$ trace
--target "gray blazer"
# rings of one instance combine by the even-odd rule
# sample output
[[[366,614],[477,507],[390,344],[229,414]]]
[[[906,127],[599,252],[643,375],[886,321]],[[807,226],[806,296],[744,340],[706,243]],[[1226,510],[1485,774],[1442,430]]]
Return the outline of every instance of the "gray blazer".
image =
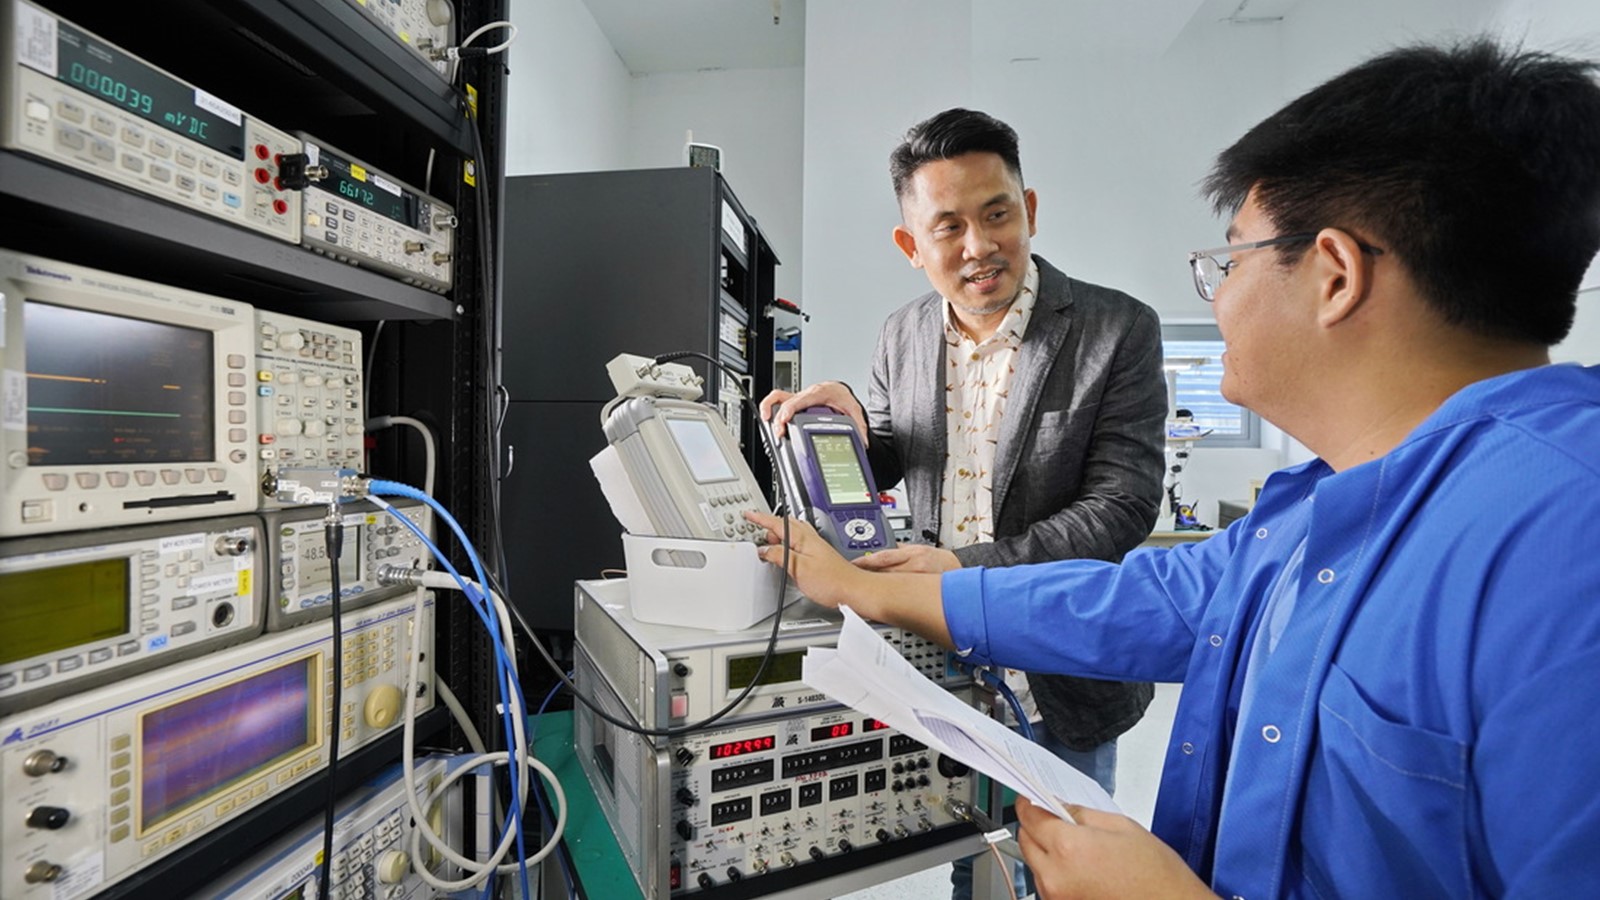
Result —
[[[953,551],[964,566],[1003,566],[1075,558],[1116,560],[1143,541],[1155,523],[1162,494],[1164,427],[1167,404],[1158,317],[1150,307],[1119,291],[1071,279],[1036,255],[1040,275],[1035,308],[1022,342],[1003,417],[991,485],[995,518],[995,540]],[[915,536],[932,544],[939,533],[940,496],[947,445],[942,297],[932,291],[891,314],[879,334],[866,409],[871,434],[868,455],[877,484],[886,487],[905,481]],[[1123,733],[1140,719],[1154,692],[1151,685],[1030,674],[1030,682],[1048,728],[1072,749],[1088,750]]]

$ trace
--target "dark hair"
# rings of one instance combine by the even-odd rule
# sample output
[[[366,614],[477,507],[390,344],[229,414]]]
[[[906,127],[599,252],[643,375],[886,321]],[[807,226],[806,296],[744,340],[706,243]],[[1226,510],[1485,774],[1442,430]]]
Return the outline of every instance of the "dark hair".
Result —
[[[1596,64],[1498,45],[1481,37],[1451,47],[1415,46],[1388,52],[1347,71],[1291,102],[1221,153],[1203,188],[1219,214],[1236,213],[1253,187],[1260,207],[1283,235],[1339,226],[1393,254],[1405,263],[1427,301],[1447,322],[1485,336],[1556,344],[1571,330],[1580,280],[1600,244],[1600,86],[1593,80]],[[1302,257],[1307,249],[1297,243],[1279,251],[1285,264]]]
[[[913,175],[922,166],[930,162],[948,159],[974,152],[989,152],[999,155],[1020,184],[1022,177],[1017,134],[1010,126],[984,113],[955,107],[937,114],[915,125],[907,131],[902,142],[890,155],[890,172],[897,199],[903,199]]]

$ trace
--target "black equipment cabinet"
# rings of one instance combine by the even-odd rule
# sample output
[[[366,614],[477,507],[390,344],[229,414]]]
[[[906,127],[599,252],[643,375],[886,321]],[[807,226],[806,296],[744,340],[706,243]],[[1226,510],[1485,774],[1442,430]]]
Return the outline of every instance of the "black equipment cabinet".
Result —
[[[715,169],[687,167],[512,177],[506,180],[503,283],[504,381],[511,397],[502,438],[514,460],[504,479],[503,511],[513,601],[537,629],[572,630],[573,581],[623,566],[620,531],[590,471],[588,459],[605,446],[599,411],[615,394],[604,367],[619,352],[651,357],[676,351],[697,351],[717,358],[740,375],[736,392],[703,359],[680,359],[706,379],[706,401],[717,404],[738,436],[759,484],[771,483],[770,465],[761,446],[749,404],[739,402],[740,391],[759,401],[773,386],[773,321],[770,314],[777,258],[757,224]]]
[[[367,414],[411,415],[433,425],[439,444],[436,494],[495,570],[495,427],[498,362],[497,242],[504,140],[505,70],[500,57],[463,61],[457,82],[476,89],[476,120],[468,116],[465,98],[347,0],[171,0],[139,10],[101,0],[34,0],[42,6],[284,130],[304,130],[405,181],[424,186],[432,167],[430,193],[454,205],[459,217],[452,290],[444,297],[31,157],[0,151],[0,193],[9,213],[0,219],[0,246],[245,301],[261,308],[358,327],[371,355]],[[291,828],[320,815],[328,789],[326,773],[279,793],[271,801],[93,896],[97,898],[169,898],[191,896]],[[488,646],[474,615],[452,597],[440,596],[434,666],[479,722],[496,720]],[[381,436],[370,465],[376,474],[421,486],[423,472],[421,442],[403,428]],[[399,759],[400,735],[395,732],[341,760],[337,781],[341,793]],[[454,0],[457,36],[507,16],[507,0]],[[449,742],[449,717],[441,705],[418,721],[418,741]],[[440,543],[460,568],[467,563],[461,548],[440,530]]]

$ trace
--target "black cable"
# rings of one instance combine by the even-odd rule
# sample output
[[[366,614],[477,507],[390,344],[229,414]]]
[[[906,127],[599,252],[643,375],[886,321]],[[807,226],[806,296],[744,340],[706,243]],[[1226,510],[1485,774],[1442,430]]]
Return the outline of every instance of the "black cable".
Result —
[[[500,350],[497,308],[488,301],[497,295],[494,276],[491,216],[492,211],[488,189],[490,176],[475,104],[461,87],[452,85],[459,97],[473,144],[474,194],[477,206],[478,257],[480,265],[480,300],[484,314],[484,368],[485,410],[493,422],[490,435],[489,486],[490,513],[488,525],[491,564],[485,569],[503,584],[507,579],[507,560],[500,521],[501,517],[500,487],[501,477],[501,427],[505,416],[495,414],[501,392],[495,361]]]
[[[324,520],[326,552],[330,563],[330,597],[332,620],[332,673],[333,683],[328,716],[330,727],[326,773],[327,789],[324,814],[323,857],[319,872],[319,897],[330,897],[329,884],[332,861],[336,806],[338,797],[337,780],[341,723],[343,663],[342,655],[342,606],[340,597],[339,564],[342,548],[343,526],[336,502],[330,505],[328,516]]]

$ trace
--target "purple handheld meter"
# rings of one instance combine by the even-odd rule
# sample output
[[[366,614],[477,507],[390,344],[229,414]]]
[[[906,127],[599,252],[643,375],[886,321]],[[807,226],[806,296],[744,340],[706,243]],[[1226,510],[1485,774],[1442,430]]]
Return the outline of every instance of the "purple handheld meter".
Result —
[[[867,461],[864,444],[851,418],[823,407],[814,407],[795,415],[787,427],[787,437],[779,444],[780,470],[789,494],[804,509],[795,511],[813,524],[822,535],[848,559],[896,546]]]

